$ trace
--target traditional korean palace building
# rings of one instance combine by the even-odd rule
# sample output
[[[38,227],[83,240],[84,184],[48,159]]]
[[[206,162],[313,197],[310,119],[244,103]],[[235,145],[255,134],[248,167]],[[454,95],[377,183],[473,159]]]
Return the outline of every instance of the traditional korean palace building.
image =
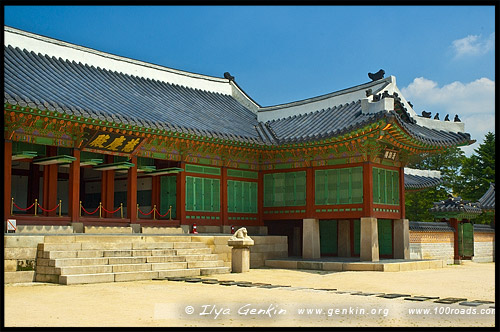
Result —
[[[409,259],[409,227],[405,215],[404,191],[406,178],[413,180],[411,190],[423,187],[418,174],[405,174],[404,168],[410,158],[429,153],[439,153],[450,147],[468,145],[473,143],[462,122],[444,121],[418,115],[399,90],[394,76],[373,78],[370,82],[324,95],[279,105],[262,107],[242,90],[228,72],[221,78],[185,72],[106,53],[12,28],[4,27],[4,58],[4,221],[14,215],[18,224],[43,225],[121,225],[196,226],[228,233],[231,227],[245,226],[249,231],[288,236],[290,254],[317,259],[320,255],[359,256],[361,260],[376,261],[381,257]]]

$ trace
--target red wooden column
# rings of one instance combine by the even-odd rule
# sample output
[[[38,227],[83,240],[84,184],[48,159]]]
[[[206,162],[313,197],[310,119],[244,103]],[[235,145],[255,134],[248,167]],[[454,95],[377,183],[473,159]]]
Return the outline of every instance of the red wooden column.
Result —
[[[11,196],[12,166],[12,141],[5,141],[4,144],[4,222],[10,217]]]
[[[373,208],[373,172],[372,167],[373,167],[371,162],[365,162],[363,165],[363,217],[371,217],[374,215]]]
[[[185,189],[186,191],[186,178],[185,171],[183,171],[178,173],[177,184],[177,217],[180,221],[180,224],[185,224],[186,222],[185,198],[186,196]],[[180,162],[180,166],[178,167],[185,169],[185,162]]]
[[[152,184],[151,203],[151,208],[153,208],[155,204],[159,210],[160,207],[160,203],[161,197],[160,198],[161,190],[161,176],[152,176]],[[152,214],[151,217],[152,219]]]
[[[222,219],[221,226],[228,225],[229,225],[228,212],[228,203],[227,182],[227,167],[221,167],[221,189],[220,187],[221,195],[221,203]]]
[[[70,164],[69,177],[69,191],[68,212],[71,222],[79,222],[80,204],[79,205],[80,197],[80,150],[75,148],[73,151],[73,156],[77,159]]]
[[[130,219],[130,223],[136,222],[137,218],[137,156],[131,157],[130,162],[134,164],[134,167],[129,168],[128,172],[127,181],[127,218]]]
[[[102,171],[101,188],[101,198],[102,206],[106,209],[111,211],[114,210],[114,170]],[[105,155],[105,163],[113,163],[113,155]],[[103,210],[101,215],[104,217],[112,217],[112,215],[108,213]]]
[[[459,221],[455,218],[450,218],[449,221],[450,226],[455,229],[454,236],[454,263],[456,264],[460,263],[459,249],[458,242],[458,227]]]
[[[57,187],[58,167],[57,163],[52,165],[44,165],[44,177],[43,182],[44,186],[43,191],[43,199],[41,204],[44,209],[52,209],[58,204],[57,197]],[[55,156],[57,153],[57,147],[53,146],[47,146],[47,156]],[[58,209],[50,212],[44,212],[43,215],[48,216],[55,216],[58,211]]]
[[[308,218],[312,218],[315,213],[315,208],[314,210],[315,202],[315,186],[314,171],[312,166],[311,166],[307,168],[306,173],[306,217]]]
[[[404,180],[404,167],[400,167],[399,180],[399,185],[400,203],[401,219],[405,219],[405,199]]]

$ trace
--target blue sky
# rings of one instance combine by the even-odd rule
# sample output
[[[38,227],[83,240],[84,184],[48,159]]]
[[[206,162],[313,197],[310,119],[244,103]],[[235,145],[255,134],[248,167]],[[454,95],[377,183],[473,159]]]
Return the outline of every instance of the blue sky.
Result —
[[[235,78],[237,83],[260,105],[268,106],[317,96],[371,81],[366,74],[383,68],[387,75],[394,75],[397,79],[397,85],[419,114],[424,110],[440,114],[442,120],[448,112],[452,119],[456,113],[465,123],[466,130],[480,143],[487,131],[495,132],[494,121],[495,62],[494,57],[495,7],[489,6],[208,6],[5,6],[4,23],[9,26],[99,50],[172,68],[219,77],[228,70]],[[477,143],[464,149],[468,155],[477,147]]]

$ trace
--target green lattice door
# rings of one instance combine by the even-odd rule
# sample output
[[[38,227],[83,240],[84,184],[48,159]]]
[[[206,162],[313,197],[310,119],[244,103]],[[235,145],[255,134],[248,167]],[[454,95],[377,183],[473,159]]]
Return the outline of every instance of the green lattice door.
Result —
[[[458,223],[458,244],[459,256],[464,257],[472,257],[474,254],[474,240],[473,223]]]
[[[160,182],[160,212],[162,215],[166,213],[171,205],[172,207],[172,219],[176,219],[176,204],[177,196],[176,198],[177,180],[177,176],[162,176]],[[168,218],[168,214],[167,216],[164,218]]]
[[[377,223],[378,225],[378,229],[379,251],[379,255],[393,255],[392,240],[392,220],[386,219],[378,219]]]
[[[321,220],[319,225],[320,229],[320,251],[321,255],[337,255],[338,251],[337,236],[337,220]]]
[[[360,219],[355,219],[353,223],[353,243],[354,241],[353,249],[354,255],[360,255]]]

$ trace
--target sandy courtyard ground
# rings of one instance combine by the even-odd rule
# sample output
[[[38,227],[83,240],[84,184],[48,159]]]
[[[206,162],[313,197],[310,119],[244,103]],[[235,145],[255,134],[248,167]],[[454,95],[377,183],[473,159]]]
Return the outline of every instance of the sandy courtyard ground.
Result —
[[[485,304],[475,307],[470,307],[456,304],[439,304],[428,301],[422,302],[407,301],[402,298],[388,299],[378,297],[336,293],[324,290],[300,289],[299,287],[316,288],[335,288],[339,291],[360,291],[366,293],[400,293],[415,296],[430,296],[464,298],[470,301],[475,300],[495,301],[495,263],[467,263],[463,265],[451,265],[446,268],[405,272],[330,272],[306,270],[254,269],[247,273],[218,275],[207,277],[222,280],[247,281],[292,286],[292,288],[276,288],[272,289],[167,281],[143,281],[69,286],[43,283],[5,285],[5,326],[104,326],[198,327],[317,326],[449,326],[457,327],[495,326],[494,304]]]

